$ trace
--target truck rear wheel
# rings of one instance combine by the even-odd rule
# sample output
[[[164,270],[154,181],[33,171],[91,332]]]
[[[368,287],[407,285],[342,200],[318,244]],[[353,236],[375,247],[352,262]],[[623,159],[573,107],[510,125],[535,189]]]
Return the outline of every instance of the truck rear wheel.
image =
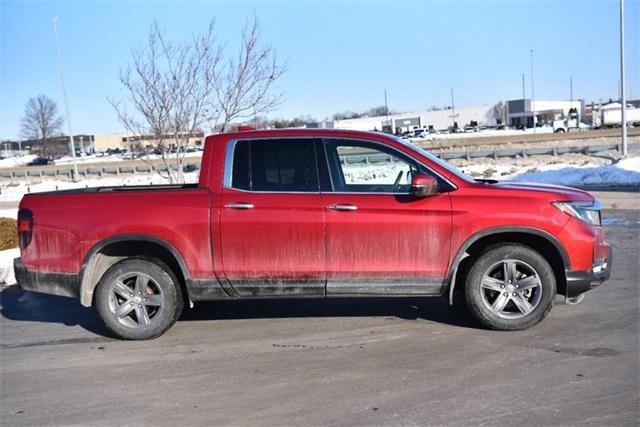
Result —
[[[172,326],[181,314],[183,306],[183,299],[176,277],[165,264],[155,259],[135,258],[129,258],[115,264],[105,272],[99,283],[95,294],[97,311],[107,327],[119,338],[135,340],[151,339],[159,336]]]
[[[473,315],[486,327],[498,330],[521,330],[526,329],[542,321],[548,314],[552,308],[556,293],[556,282],[554,273],[548,262],[537,252],[525,246],[508,244],[487,250],[474,263],[467,276],[465,289],[468,306]]]

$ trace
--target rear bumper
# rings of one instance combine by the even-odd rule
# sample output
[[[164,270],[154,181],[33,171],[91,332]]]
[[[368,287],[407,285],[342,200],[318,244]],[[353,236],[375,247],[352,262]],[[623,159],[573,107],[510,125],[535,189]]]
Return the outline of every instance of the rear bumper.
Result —
[[[598,286],[608,279],[610,278],[612,263],[612,252],[611,248],[608,248],[608,254],[604,261],[593,265],[592,270],[584,271],[566,271],[566,298],[574,298]]]
[[[14,260],[14,272],[18,286],[24,290],[67,297],[79,298],[80,292],[80,276],[75,274],[49,273],[29,271],[23,264],[20,257]]]

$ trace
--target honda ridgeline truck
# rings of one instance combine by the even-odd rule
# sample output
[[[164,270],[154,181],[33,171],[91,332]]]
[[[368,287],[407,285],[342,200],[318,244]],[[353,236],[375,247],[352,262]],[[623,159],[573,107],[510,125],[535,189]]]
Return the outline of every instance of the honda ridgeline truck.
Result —
[[[537,324],[551,311],[557,293],[576,303],[583,293],[610,277],[611,251],[601,226],[600,204],[587,192],[562,187],[473,180],[417,146],[386,134],[331,130],[268,130],[223,134],[207,137],[198,184],[130,187],[103,187],[25,195],[20,204],[18,226],[21,255],[14,263],[17,282],[25,290],[78,298],[83,307],[94,305],[107,327],[121,339],[149,339],[163,334],[179,317],[186,302],[252,298],[444,296],[452,303],[460,295],[479,322],[496,330],[521,330]]]

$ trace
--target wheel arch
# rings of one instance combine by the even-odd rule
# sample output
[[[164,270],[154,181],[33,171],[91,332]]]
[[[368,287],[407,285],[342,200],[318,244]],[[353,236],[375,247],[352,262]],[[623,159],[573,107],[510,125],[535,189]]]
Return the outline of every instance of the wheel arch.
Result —
[[[570,259],[564,247],[552,234],[538,228],[522,226],[505,226],[488,228],[475,233],[460,246],[451,264],[450,270],[446,277],[445,288],[448,292],[449,304],[453,305],[454,290],[459,277],[458,272],[465,259],[471,260],[489,246],[502,243],[513,243],[522,244],[536,250],[550,263],[556,277],[557,285],[557,293],[563,293],[566,287],[566,276],[565,271],[570,268]]]
[[[94,291],[100,279],[111,266],[123,259],[133,256],[144,256],[158,259],[163,262],[171,269],[178,279],[181,287],[186,297],[186,282],[190,277],[188,269],[183,257],[174,246],[162,239],[154,236],[141,234],[123,234],[110,237],[100,241],[93,246],[86,255],[80,271],[80,301],[82,305],[88,307],[92,305]]]

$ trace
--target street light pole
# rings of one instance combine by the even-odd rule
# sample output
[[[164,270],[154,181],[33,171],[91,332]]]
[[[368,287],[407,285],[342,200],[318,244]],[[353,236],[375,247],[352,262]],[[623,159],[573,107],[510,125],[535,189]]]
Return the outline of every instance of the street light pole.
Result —
[[[385,108],[385,112],[386,120],[385,118],[386,127],[387,125],[390,129],[390,133],[394,133],[392,131],[392,127],[389,122],[389,113],[387,99],[387,91],[385,88],[384,92]]]
[[[571,108],[573,105],[572,106],[573,101],[573,88],[572,77],[570,77],[570,94]]]
[[[523,73],[521,73],[522,81],[522,98],[524,102],[525,96],[525,74]]]
[[[454,98],[454,93],[453,89],[450,89],[451,95],[451,104],[452,116],[451,114],[452,120],[452,128],[455,133],[456,126],[455,128],[455,117]]]
[[[68,131],[70,138],[70,149],[72,156],[74,169],[73,176],[75,182],[78,178],[78,170],[75,152],[75,142],[72,130],[72,127],[67,97],[66,87],[65,87],[61,52],[59,44],[57,29],[57,23],[58,17],[54,17],[52,21],[55,40],[56,44],[56,48],[59,70],[60,78],[63,94]]]
[[[621,106],[621,122],[622,132],[621,134],[622,154],[623,159],[627,157],[627,134],[626,111],[625,75],[624,33],[624,0],[620,0],[620,55],[621,69],[620,84]]]
[[[533,130],[535,134],[536,132],[536,120],[535,103],[534,80],[533,54],[533,49],[530,49],[530,57],[531,79],[531,104],[533,116]]]

